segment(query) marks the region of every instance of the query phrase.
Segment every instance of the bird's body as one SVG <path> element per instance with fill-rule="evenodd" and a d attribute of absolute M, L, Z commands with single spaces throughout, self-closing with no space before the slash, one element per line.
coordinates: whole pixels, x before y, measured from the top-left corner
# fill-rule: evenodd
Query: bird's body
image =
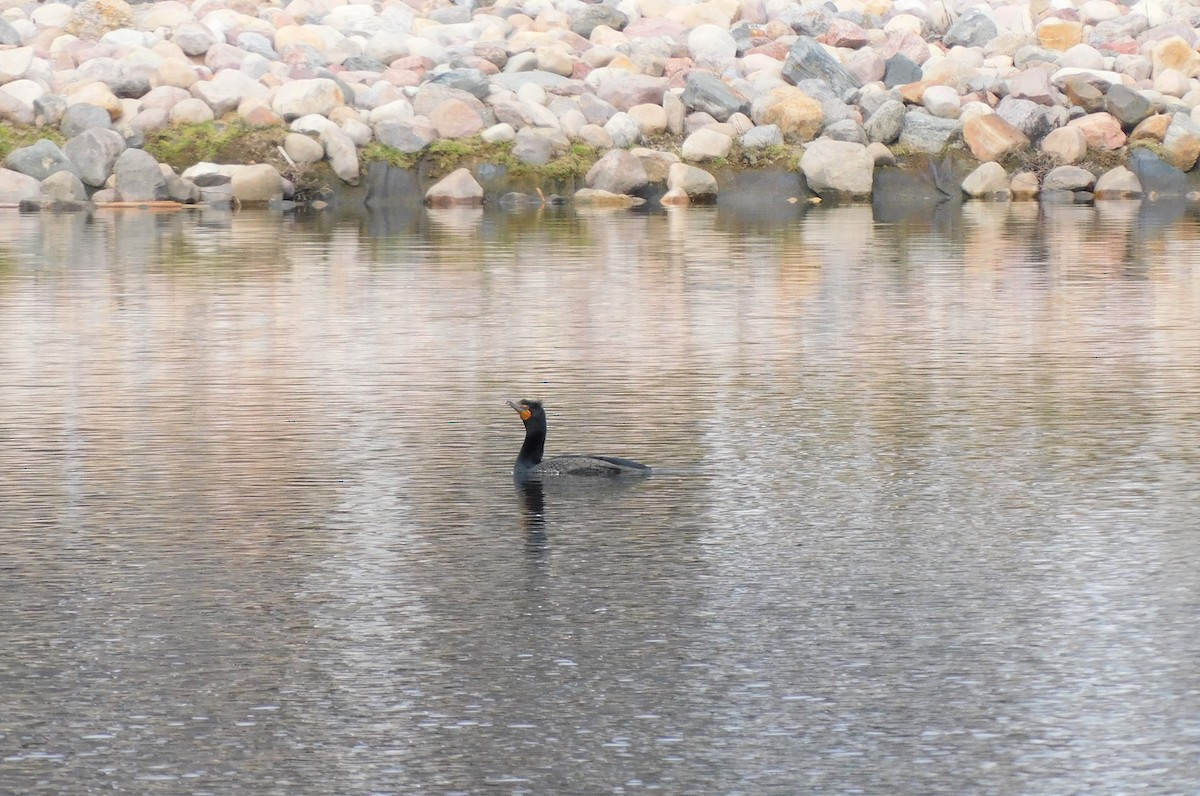
<path fill-rule="evenodd" d="M 593 455 L 561 455 L 548 458 L 543 457 L 547 428 L 546 414 L 540 402 L 531 400 L 523 400 L 516 403 L 509 401 L 509 405 L 518 412 L 525 426 L 526 436 L 514 467 L 513 476 L 521 480 L 561 476 L 644 476 L 650 474 L 651 468 L 638 462 L 620 457 Z"/>

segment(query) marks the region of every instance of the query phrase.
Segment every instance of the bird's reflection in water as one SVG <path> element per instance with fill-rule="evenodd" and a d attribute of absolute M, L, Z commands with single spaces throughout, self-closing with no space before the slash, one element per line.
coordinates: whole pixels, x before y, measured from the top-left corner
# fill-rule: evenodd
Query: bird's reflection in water
<path fill-rule="evenodd" d="M 531 480 L 515 480 L 516 486 L 521 502 L 521 506 L 524 516 L 526 547 L 527 552 L 540 554 L 546 550 L 547 540 L 545 529 L 544 498 L 544 490 L 543 483 L 538 479 Z"/>

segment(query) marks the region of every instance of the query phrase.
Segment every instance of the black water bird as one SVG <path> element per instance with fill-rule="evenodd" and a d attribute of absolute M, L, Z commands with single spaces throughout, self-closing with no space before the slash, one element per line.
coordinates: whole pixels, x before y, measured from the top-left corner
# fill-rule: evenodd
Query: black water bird
<path fill-rule="evenodd" d="M 593 455 L 561 455 L 543 459 L 547 430 L 547 418 L 541 402 L 533 400 L 522 400 L 518 402 L 508 401 L 508 405 L 516 411 L 524 423 L 526 435 L 512 473 L 519 481 L 554 476 L 644 476 L 650 474 L 651 468 L 633 460 L 617 457 Z"/>

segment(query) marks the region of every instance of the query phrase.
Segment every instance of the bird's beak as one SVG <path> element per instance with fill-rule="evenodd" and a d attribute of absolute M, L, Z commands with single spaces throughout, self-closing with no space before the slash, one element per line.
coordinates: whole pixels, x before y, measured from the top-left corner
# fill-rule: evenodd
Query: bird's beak
<path fill-rule="evenodd" d="M 528 420 L 532 415 L 529 409 L 509 400 L 505 403 L 517 412 L 523 422 Z"/>

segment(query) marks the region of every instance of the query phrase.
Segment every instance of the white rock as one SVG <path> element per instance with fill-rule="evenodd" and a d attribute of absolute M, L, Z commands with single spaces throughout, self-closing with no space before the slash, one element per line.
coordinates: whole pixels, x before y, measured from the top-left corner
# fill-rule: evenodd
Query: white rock
<path fill-rule="evenodd" d="M 641 129 L 636 119 L 626 112 L 618 112 L 612 116 L 604 126 L 604 130 L 611 138 L 612 146 L 624 149 L 635 145 L 640 141 Z"/>
<path fill-rule="evenodd" d="M 696 64 L 711 66 L 722 69 L 735 58 L 738 46 L 727 28 L 713 24 L 701 24 L 689 32 L 687 39 L 688 50 Z"/>
<path fill-rule="evenodd" d="M 283 143 L 284 150 L 293 161 L 299 164 L 317 163 L 325 157 L 325 150 L 321 143 L 309 136 L 297 133 L 287 133 Z"/>
<path fill-rule="evenodd" d="M 942 118 L 954 119 L 958 117 L 960 109 L 960 98 L 958 92 L 949 86 L 939 85 L 933 85 L 926 88 L 922 96 L 922 104 L 932 115 Z"/>
<path fill-rule="evenodd" d="M 991 161 L 983 163 L 963 180 L 961 187 L 964 194 L 972 198 L 1008 198 L 1010 181 L 1005 169 L 997 162 Z"/>
<path fill-rule="evenodd" d="M 727 157 L 732 147 L 733 140 L 732 136 L 707 128 L 703 128 L 693 133 L 686 138 L 681 148 L 681 155 L 685 160 L 694 161 L 701 161 Z"/>
<path fill-rule="evenodd" d="M 304 115 L 315 114 L 327 116 L 336 108 L 347 103 L 339 84 L 329 78 L 315 78 L 296 80 L 282 85 L 275 94 L 272 100 L 272 109 L 287 122 Z"/>
<path fill-rule="evenodd" d="M 221 116 L 237 108 L 240 102 L 247 97 L 267 98 L 269 91 L 262 83 L 237 70 L 227 69 L 216 73 L 211 80 L 197 80 L 191 84 L 189 90 L 193 96 L 206 102 L 216 116 Z"/>
<path fill-rule="evenodd" d="M 360 177 L 360 166 L 356 144 L 349 135 L 341 129 L 331 126 L 322 133 L 321 138 L 325 154 L 329 161 L 332 170 L 342 181 L 349 185 L 357 185 Z"/>
<path fill-rule="evenodd" d="M 481 138 L 488 143 L 501 143 L 514 141 L 516 136 L 516 131 L 512 126 L 506 123 L 501 123 L 492 126 L 484 130 L 481 134 Z"/>
<path fill-rule="evenodd" d="M 834 193 L 861 196 L 869 195 L 872 189 L 874 170 L 874 159 L 864 145 L 821 138 L 807 144 L 800 161 L 800 167 L 811 189 L 818 193 Z"/>
<path fill-rule="evenodd" d="M 677 163 L 669 166 L 666 184 L 669 190 L 680 189 L 691 198 L 709 197 L 717 195 L 718 183 L 715 177 L 707 171 L 694 166 L 682 163 Z"/>
<path fill-rule="evenodd" d="M 169 112 L 169 119 L 172 124 L 184 124 L 201 123 L 211 121 L 215 118 L 213 109 L 203 100 L 195 98 L 188 98 L 174 105 Z"/>

